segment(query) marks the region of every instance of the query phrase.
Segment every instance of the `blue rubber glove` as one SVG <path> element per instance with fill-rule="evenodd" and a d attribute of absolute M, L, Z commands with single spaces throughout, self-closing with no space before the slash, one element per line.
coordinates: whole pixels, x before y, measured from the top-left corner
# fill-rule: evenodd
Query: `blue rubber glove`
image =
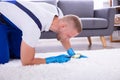
<path fill-rule="evenodd" d="M 46 58 L 46 64 L 53 63 L 62 63 L 67 62 L 71 59 L 68 55 L 62 54 L 62 55 L 50 57 Z"/>
<path fill-rule="evenodd" d="M 88 58 L 88 57 L 84 55 L 80 55 L 79 59 L 82 58 Z"/>
<path fill-rule="evenodd" d="M 73 57 L 71 56 L 75 55 L 75 53 L 73 49 L 71 48 L 70 47 L 67 51 L 68 55 L 69 53 L 69 56 Z"/>

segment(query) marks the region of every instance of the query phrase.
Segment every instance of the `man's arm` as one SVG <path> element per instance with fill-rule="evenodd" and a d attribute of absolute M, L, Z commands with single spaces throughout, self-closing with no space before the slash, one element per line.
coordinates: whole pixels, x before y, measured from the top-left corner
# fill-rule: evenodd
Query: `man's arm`
<path fill-rule="evenodd" d="M 64 40 L 62 40 L 60 41 L 64 47 L 66 49 L 68 54 L 70 55 L 68 56 L 72 56 L 71 57 L 75 55 L 75 53 L 73 49 L 71 47 L 70 40 L 68 39 Z"/>
<path fill-rule="evenodd" d="M 70 48 L 71 48 L 70 40 L 68 39 L 60 41 L 64 48 L 67 50 Z"/>
<path fill-rule="evenodd" d="M 34 58 L 35 54 L 35 49 L 26 44 L 23 40 L 21 44 L 21 61 L 23 65 L 27 65 L 40 64 L 45 64 L 46 62 L 47 61 L 43 58 Z"/>
<path fill-rule="evenodd" d="M 39 64 L 43 64 L 56 63 L 62 63 L 66 62 L 70 60 L 70 57 L 69 56 L 64 54 L 62 55 L 55 56 L 44 58 L 35 58 L 35 48 L 33 48 L 28 45 L 23 41 L 22 40 L 21 47 L 21 61 L 23 65 L 30 65 Z"/>

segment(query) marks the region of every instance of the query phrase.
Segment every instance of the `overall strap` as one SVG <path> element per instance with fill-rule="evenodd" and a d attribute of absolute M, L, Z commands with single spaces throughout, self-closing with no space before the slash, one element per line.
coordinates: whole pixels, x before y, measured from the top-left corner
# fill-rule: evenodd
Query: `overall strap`
<path fill-rule="evenodd" d="M 41 31 L 42 27 L 40 20 L 28 9 L 18 2 L 16 1 L 7 1 L 14 4 L 21 9 L 31 17 L 38 26 Z"/>
<path fill-rule="evenodd" d="M 60 13 L 58 7 L 56 7 L 58 14 L 59 17 Z"/>

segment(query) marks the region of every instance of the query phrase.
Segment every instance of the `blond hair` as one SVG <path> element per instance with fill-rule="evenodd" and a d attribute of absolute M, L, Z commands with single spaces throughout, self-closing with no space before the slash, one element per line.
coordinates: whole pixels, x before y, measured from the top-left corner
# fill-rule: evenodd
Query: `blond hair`
<path fill-rule="evenodd" d="M 79 17 L 75 15 L 69 14 L 70 15 L 65 15 L 62 19 L 62 20 L 67 22 L 68 24 L 72 24 L 74 26 L 72 27 L 76 27 L 75 28 L 79 34 L 82 30 L 82 25 L 81 21 Z"/>

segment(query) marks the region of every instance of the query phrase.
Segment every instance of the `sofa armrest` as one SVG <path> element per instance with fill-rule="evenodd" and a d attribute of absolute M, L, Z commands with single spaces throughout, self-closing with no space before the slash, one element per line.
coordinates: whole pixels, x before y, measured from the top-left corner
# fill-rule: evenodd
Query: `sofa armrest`
<path fill-rule="evenodd" d="M 102 9 L 94 10 L 94 17 L 98 18 L 102 18 L 107 19 L 108 23 L 106 32 L 108 32 L 108 34 L 112 34 L 112 33 L 114 29 L 113 25 L 114 27 L 114 20 L 115 12 L 115 8 L 106 8 Z"/>
<path fill-rule="evenodd" d="M 94 17 L 99 18 L 104 18 L 108 20 L 108 21 L 112 19 L 112 22 L 114 20 L 115 12 L 115 8 L 104 8 L 102 9 L 98 9 L 94 10 Z"/>
<path fill-rule="evenodd" d="M 114 28 L 113 29 L 114 23 L 115 11 L 116 11 L 115 8 L 102 8 L 104 9 L 100 9 L 94 10 L 94 17 L 98 18 L 102 18 L 107 19 L 108 23 L 108 27 L 107 25 L 108 29 L 111 29 L 111 33 L 112 31 Z"/>
<path fill-rule="evenodd" d="M 114 30 L 114 26 L 113 28 L 114 24 L 114 22 L 115 10 L 116 12 L 115 8 L 103 8 L 105 9 L 100 9 L 94 10 L 94 17 L 98 18 L 102 18 L 107 19 L 108 23 L 106 30 L 103 30 L 107 33 L 105 35 L 107 36 L 112 34 Z"/>

